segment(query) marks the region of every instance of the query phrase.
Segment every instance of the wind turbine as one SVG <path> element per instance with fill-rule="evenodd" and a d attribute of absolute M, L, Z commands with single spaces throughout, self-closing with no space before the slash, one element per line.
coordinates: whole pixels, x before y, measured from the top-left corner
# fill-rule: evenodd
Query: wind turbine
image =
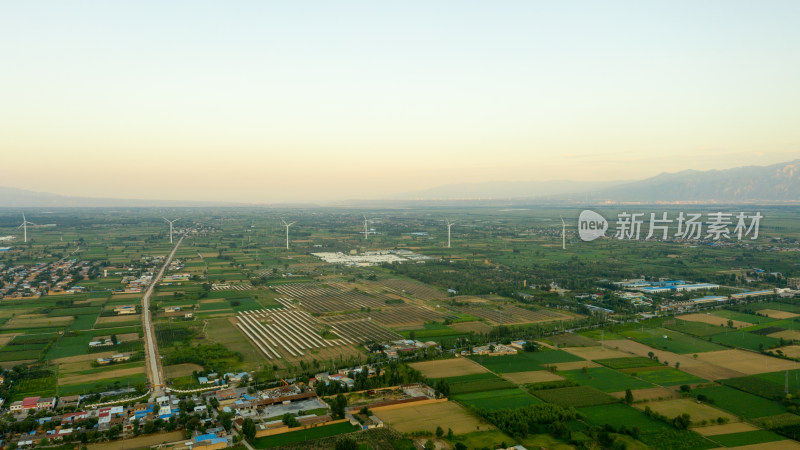
<path fill-rule="evenodd" d="M 280 218 L 282 223 L 285 228 L 286 226 L 286 249 L 289 249 L 289 227 L 293 225 L 298 222 L 287 223 L 283 218 Z"/>
<path fill-rule="evenodd" d="M 170 243 L 173 243 L 173 223 L 181 219 L 178 218 L 171 221 L 165 218 L 163 218 L 165 221 L 169 223 L 170 227 Z"/>
<path fill-rule="evenodd" d="M 447 227 L 448 233 L 448 243 L 447 248 L 451 248 L 451 227 L 457 223 L 455 222 L 450 222 L 449 219 L 446 218 Z"/>
<path fill-rule="evenodd" d="M 562 249 L 564 250 L 566 249 L 565 242 L 565 223 L 563 217 L 561 217 L 562 225 Z"/>
<path fill-rule="evenodd" d="M 363 216 L 364 220 L 364 229 L 365 241 L 368 237 L 368 221 L 366 217 L 367 216 Z"/>
<path fill-rule="evenodd" d="M 27 242 L 27 224 L 35 225 L 37 225 L 32 222 L 28 221 L 27 220 L 23 211 L 22 215 L 23 217 L 23 223 L 19 226 L 16 228 L 23 228 L 24 232 L 24 242 Z"/>

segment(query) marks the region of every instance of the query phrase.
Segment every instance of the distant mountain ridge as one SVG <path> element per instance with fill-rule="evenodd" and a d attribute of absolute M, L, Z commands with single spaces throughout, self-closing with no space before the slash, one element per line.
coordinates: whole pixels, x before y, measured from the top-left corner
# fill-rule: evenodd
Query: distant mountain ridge
<path fill-rule="evenodd" d="M 765 166 L 748 166 L 722 170 L 699 171 L 689 170 L 673 173 L 664 173 L 644 180 L 632 182 L 588 193 L 588 199 L 593 202 L 694 202 L 705 203 L 800 202 L 800 159 L 793 161 Z"/>
<path fill-rule="evenodd" d="M 215 206 L 236 206 L 242 204 L 231 202 L 178 201 L 164 200 L 130 199 L 85 197 L 73 196 L 65 196 L 57 194 L 33 191 L 0 186 L 0 207 L 7 208 L 38 207 L 192 207 Z"/>

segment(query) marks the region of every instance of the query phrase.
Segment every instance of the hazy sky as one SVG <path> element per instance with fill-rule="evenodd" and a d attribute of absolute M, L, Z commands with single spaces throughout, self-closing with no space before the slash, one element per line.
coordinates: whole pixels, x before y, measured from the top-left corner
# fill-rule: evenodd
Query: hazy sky
<path fill-rule="evenodd" d="M 638 179 L 669 171 L 770 164 L 800 158 L 800 3 L 796 1 L 517 1 L 365 1 L 361 2 L 175 1 L 4 1 L 0 10 L 0 185 L 75 195 L 266 202 L 368 198 L 451 183 L 489 180 Z"/>

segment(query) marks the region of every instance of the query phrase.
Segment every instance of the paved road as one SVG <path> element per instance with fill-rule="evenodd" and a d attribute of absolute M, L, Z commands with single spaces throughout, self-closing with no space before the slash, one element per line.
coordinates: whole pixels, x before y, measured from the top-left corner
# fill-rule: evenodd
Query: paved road
<path fill-rule="evenodd" d="M 146 358 L 148 378 L 149 377 L 153 399 L 164 395 L 165 393 L 163 384 L 164 380 L 161 363 L 155 336 L 155 331 L 152 325 L 150 307 L 150 298 L 154 288 L 162 278 L 166 269 L 172 260 L 178 248 L 181 244 L 185 236 L 182 236 L 166 259 L 158 272 L 151 281 L 142 299 L 142 313 Z"/>

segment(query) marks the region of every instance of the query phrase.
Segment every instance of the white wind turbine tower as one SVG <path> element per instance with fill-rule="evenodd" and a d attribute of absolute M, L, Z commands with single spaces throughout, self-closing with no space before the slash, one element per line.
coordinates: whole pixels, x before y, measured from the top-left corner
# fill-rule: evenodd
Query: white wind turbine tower
<path fill-rule="evenodd" d="M 28 221 L 27 220 L 24 213 L 22 213 L 23 219 L 23 223 L 19 226 L 16 228 L 23 228 L 24 232 L 24 242 L 27 242 L 27 224 L 36 225 L 32 222 Z"/>
<path fill-rule="evenodd" d="M 170 227 L 170 243 L 173 243 L 173 223 L 181 219 L 178 218 L 171 221 L 165 218 L 163 218 L 165 221 L 169 223 Z"/>
<path fill-rule="evenodd" d="M 456 222 L 450 222 L 449 219 L 446 218 L 447 227 L 448 233 L 448 243 L 447 248 L 451 248 L 451 230 L 452 226 L 456 224 Z"/>
<path fill-rule="evenodd" d="M 282 217 L 281 221 L 284 227 L 286 227 L 286 249 L 289 249 L 289 227 L 293 225 L 298 222 L 287 223 Z"/>
<path fill-rule="evenodd" d="M 363 216 L 364 220 L 364 229 L 365 241 L 368 237 L 368 221 L 366 217 L 367 216 Z"/>
<path fill-rule="evenodd" d="M 562 225 L 562 249 L 566 250 L 565 243 L 565 223 L 563 217 L 561 217 Z"/>

